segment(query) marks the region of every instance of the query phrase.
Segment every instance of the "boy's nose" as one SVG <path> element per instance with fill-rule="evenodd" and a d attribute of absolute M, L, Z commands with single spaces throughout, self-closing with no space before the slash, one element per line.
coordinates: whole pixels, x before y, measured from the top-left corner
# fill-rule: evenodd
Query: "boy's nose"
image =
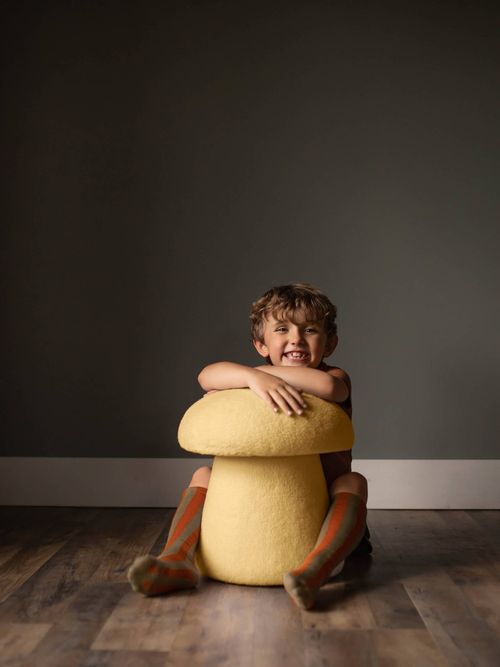
<path fill-rule="evenodd" d="M 302 335 L 300 331 L 292 331 L 290 337 L 290 343 L 293 344 L 297 344 L 302 341 Z"/>

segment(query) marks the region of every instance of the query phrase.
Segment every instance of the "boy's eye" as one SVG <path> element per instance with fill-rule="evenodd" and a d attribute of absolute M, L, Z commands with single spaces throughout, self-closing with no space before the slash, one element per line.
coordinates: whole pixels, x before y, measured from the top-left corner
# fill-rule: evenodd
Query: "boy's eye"
<path fill-rule="evenodd" d="M 311 333 L 315 333 L 317 330 L 314 328 L 308 328 L 307 327 L 306 332 Z"/>

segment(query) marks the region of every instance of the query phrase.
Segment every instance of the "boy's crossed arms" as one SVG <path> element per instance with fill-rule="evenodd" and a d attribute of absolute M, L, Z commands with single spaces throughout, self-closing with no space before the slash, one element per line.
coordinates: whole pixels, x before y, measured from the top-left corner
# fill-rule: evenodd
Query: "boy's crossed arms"
<path fill-rule="evenodd" d="M 300 415 L 307 406 L 302 395 L 303 391 L 328 401 L 342 403 L 349 397 L 348 376 L 342 369 L 333 368 L 326 371 L 307 367 L 290 367 L 263 365 L 256 367 L 252 367 L 225 361 L 212 364 L 204 368 L 198 376 L 198 380 L 202 388 L 207 392 L 236 388 L 243 388 L 248 387 L 267 403 L 274 412 L 281 410 L 289 415 L 295 414 Z"/>

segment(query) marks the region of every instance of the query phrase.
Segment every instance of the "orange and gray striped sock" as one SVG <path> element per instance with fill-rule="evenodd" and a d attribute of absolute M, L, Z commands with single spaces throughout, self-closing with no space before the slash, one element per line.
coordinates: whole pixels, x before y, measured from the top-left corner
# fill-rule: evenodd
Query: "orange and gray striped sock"
<path fill-rule="evenodd" d="M 318 590 L 329 577 L 333 569 L 343 561 L 356 547 L 364 535 L 367 511 L 363 499 L 357 495 L 346 492 L 341 492 L 334 495 L 332 504 L 323 523 L 319 537 L 313 550 L 299 567 L 285 574 L 283 579 L 284 587 L 297 605 L 303 609 L 308 609 L 313 606 Z"/>
<path fill-rule="evenodd" d="M 195 554 L 199 539 L 202 513 L 207 488 L 191 486 L 184 490 L 178 507 L 173 519 L 165 546 L 161 554 L 157 557 L 150 555 L 138 557 L 127 572 L 128 579 L 135 591 L 148 595 L 155 595 L 162 594 L 177 590 L 196 587 L 200 579 L 200 575 L 194 563 Z"/>

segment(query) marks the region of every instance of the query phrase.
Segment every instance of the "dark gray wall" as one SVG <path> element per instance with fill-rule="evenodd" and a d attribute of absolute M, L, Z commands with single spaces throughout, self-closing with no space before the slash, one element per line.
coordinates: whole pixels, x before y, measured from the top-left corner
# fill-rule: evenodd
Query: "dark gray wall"
<path fill-rule="evenodd" d="M 499 197 L 499 79 L 498 14 L 485 2 L 302 3 L 181 2 L 2 2 L 2 125 L 4 272 L 3 288 L 2 447 L 3 455 L 144 457 L 183 456 L 176 443 L 177 424 L 185 408 L 201 395 L 195 376 L 206 363 L 221 359 L 257 363 L 248 335 L 249 304 L 271 285 L 296 280 L 310 281 L 326 291 L 338 305 L 340 344 L 332 360 L 352 373 L 358 458 L 497 458 L 500 420 Z"/>

